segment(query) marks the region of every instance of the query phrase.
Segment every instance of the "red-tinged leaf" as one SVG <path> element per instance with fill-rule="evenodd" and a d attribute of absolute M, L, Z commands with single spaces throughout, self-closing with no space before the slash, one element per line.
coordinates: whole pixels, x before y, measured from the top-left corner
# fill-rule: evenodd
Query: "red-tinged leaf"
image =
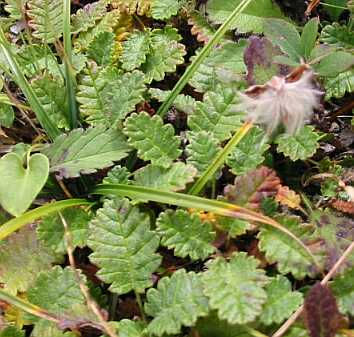
<path fill-rule="evenodd" d="M 227 200 L 228 201 L 252 209 L 259 209 L 261 204 L 262 200 L 268 197 L 272 197 L 276 195 L 280 187 L 280 180 L 275 171 L 267 167 L 263 166 L 259 168 L 235 179 L 234 185 L 227 185 L 224 190 L 224 194 Z"/>
<path fill-rule="evenodd" d="M 338 309 L 335 297 L 330 289 L 326 286 L 318 282 L 310 290 L 305 299 L 304 309 L 306 326 L 311 337 L 334 337 L 341 324 L 341 316 Z"/>
<path fill-rule="evenodd" d="M 215 30 L 202 15 L 198 12 L 191 12 L 188 20 L 188 24 L 192 26 L 191 29 L 191 33 L 196 36 L 197 40 L 200 42 L 207 43 L 211 38 L 215 32 Z"/>
<path fill-rule="evenodd" d="M 345 213 L 354 215 L 354 202 L 352 201 L 347 201 L 336 199 L 331 204 L 331 206 L 337 210 L 338 210 Z"/>
<path fill-rule="evenodd" d="M 290 189 L 286 186 L 280 186 L 280 187 L 275 198 L 279 203 L 293 209 L 299 209 L 301 200 L 300 196 L 294 191 Z"/>

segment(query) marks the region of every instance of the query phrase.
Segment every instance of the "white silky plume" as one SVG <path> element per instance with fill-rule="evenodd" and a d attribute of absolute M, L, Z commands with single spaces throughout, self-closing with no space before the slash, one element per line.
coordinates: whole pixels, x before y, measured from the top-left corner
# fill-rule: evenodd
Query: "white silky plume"
<path fill-rule="evenodd" d="M 275 76 L 265 85 L 265 90 L 255 97 L 251 97 L 246 94 L 240 94 L 241 102 L 235 109 L 246 112 L 248 118 L 254 122 L 262 125 L 266 127 L 268 133 L 272 133 L 281 122 L 284 125 L 287 133 L 294 134 L 304 126 L 305 122 L 311 119 L 314 109 L 318 107 L 320 102 L 320 98 L 323 93 L 315 88 L 313 82 L 313 73 L 310 69 L 304 72 L 299 80 L 292 82 L 287 82 L 285 78 L 281 77 Z"/>

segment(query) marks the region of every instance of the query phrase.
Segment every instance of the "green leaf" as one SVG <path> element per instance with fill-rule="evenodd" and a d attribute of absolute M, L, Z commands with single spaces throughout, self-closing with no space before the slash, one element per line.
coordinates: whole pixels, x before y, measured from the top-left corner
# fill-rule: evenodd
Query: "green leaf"
<path fill-rule="evenodd" d="M 208 22 L 206 17 L 200 12 L 196 10 L 189 13 L 188 24 L 192 25 L 191 32 L 194 35 L 196 35 L 196 37 L 199 42 L 202 42 L 206 43 L 212 38 L 216 31 L 212 25 Z"/>
<path fill-rule="evenodd" d="M 152 165 L 152 164 L 145 166 L 134 173 L 134 184 L 139 185 L 145 186 L 167 191 L 175 191 L 184 190 L 187 184 L 193 181 L 193 179 L 196 175 L 196 170 L 193 166 L 185 164 L 181 162 L 177 162 L 172 164 L 169 168 L 164 168 Z"/>
<path fill-rule="evenodd" d="M 134 321 L 126 319 L 123 319 L 119 321 L 118 326 L 119 336 L 122 337 L 141 337 L 145 336 L 144 329 L 145 331 L 145 325 L 143 322 L 139 321 Z"/>
<path fill-rule="evenodd" d="M 322 4 L 322 5 L 325 10 L 330 16 L 332 20 L 337 20 L 340 18 L 339 17 L 346 7 L 348 0 L 324 0 Z M 330 5 L 328 6 L 324 5 L 326 4 Z"/>
<path fill-rule="evenodd" d="M 316 269 L 313 265 L 313 261 L 309 257 L 304 251 L 298 249 L 298 243 L 294 242 L 291 238 L 281 232 L 269 227 L 262 227 L 258 235 L 259 243 L 259 249 L 263 252 L 265 252 L 265 256 L 269 263 L 277 263 L 277 268 L 281 274 L 291 273 L 296 279 L 303 279 L 306 275 L 313 277 L 317 273 Z M 309 241 L 309 231 L 305 226 L 301 226 L 298 219 L 295 217 L 286 217 L 284 216 L 277 219 L 282 225 L 301 239 Z"/>
<path fill-rule="evenodd" d="M 127 40 L 122 43 L 123 48 L 122 53 L 120 60 L 122 63 L 122 68 L 129 71 L 135 69 L 139 67 L 144 63 L 145 63 L 147 54 L 150 52 L 150 31 L 135 31 L 130 34 Z"/>
<path fill-rule="evenodd" d="M 10 18 L 11 18 L 15 20 L 20 20 L 23 18 L 23 14 L 25 11 L 25 6 L 28 0 L 6 0 L 4 8 L 7 13 L 8 11 Z"/>
<path fill-rule="evenodd" d="M 195 88 L 199 92 L 213 91 L 216 90 L 217 85 L 223 82 L 226 76 L 227 77 L 234 81 L 241 81 L 246 71 L 246 67 L 244 61 L 244 51 L 247 44 L 245 40 L 241 40 L 237 43 L 233 42 L 226 42 L 215 48 L 210 53 L 210 54 L 198 68 L 189 82 L 189 84 Z M 191 60 L 193 60 L 192 56 Z"/>
<path fill-rule="evenodd" d="M 321 32 L 320 41 L 330 45 L 333 45 L 337 47 L 352 48 L 354 47 L 354 32 L 347 26 L 339 24 L 335 22 L 331 25 L 327 25 L 323 28 Z"/>
<path fill-rule="evenodd" d="M 153 18 L 157 20 L 164 20 L 168 19 L 172 16 L 177 15 L 178 12 L 182 7 L 185 1 L 181 0 L 152 0 L 151 7 L 151 13 Z"/>
<path fill-rule="evenodd" d="M 240 219 L 217 216 L 216 219 L 217 219 L 217 223 L 220 228 L 221 229 L 227 232 L 228 235 L 233 238 L 246 233 L 251 227 L 250 223 L 246 221 Z"/>
<path fill-rule="evenodd" d="M 47 114 L 50 118 L 59 128 L 63 128 L 68 129 L 67 114 L 68 116 L 68 104 L 63 79 L 46 74 L 42 76 L 35 78 L 31 83 L 34 91 L 37 96 L 40 103 Z"/>
<path fill-rule="evenodd" d="M 177 65 L 184 63 L 184 57 L 186 53 L 184 44 L 178 43 L 182 38 L 181 37 L 174 28 L 167 28 L 163 29 L 156 29 L 151 32 L 150 43 L 150 52 L 146 58 L 146 62 L 142 65 L 142 69 L 146 76 L 146 81 L 150 84 L 153 80 L 160 81 L 164 79 L 166 73 L 176 72 Z"/>
<path fill-rule="evenodd" d="M 319 73 L 320 76 L 324 76 L 333 77 L 344 71 L 348 70 L 350 68 L 354 65 L 354 56 L 352 53 L 341 51 L 335 51 L 324 57 L 319 63 L 314 66 L 315 71 Z"/>
<path fill-rule="evenodd" d="M 161 261 L 160 256 L 155 252 L 159 244 L 159 239 L 157 235 L 150 230 L 150 224 L 149 217 L 145 214 L 140 212 L 138 208 L 130 205 L 127 199 L 115 200 L 106 200 L 103 207 L 97 211 L 96 217 L 90 222 L 90 236 L 88 244 L 94 252 L 90 255 L 90 260 L 100 268 L 97 274 L 104 282 L 111 283 L 110 290 L 115 293 L 122 294 L 127 293 L 132 290 L 140 293 L 152 285 L 151 275 L 159 265 Z"/>
<path fill-rule="evenodd" d="M 113 58 L 113 54 L 115 46 L 115 34 L 108 32 L 102 32 L 95 36 L 92 42 L 90 43 L 87 54 L 93 60 L 99 65 L 107 65 L 111 63 Z"/>
<path fill-rule="evenodd" d="M 198 132 L 188 132 L 187 136 L 189 141 L 189 143 L 186 148 L 187 159 L 187 163 L 191 164 L 198 169 L 198 175 L 201 175 L 208 167 L 219 151 L 220 147 L 218 145 L 219 141 L 213 137 L 212 133 L 205 131 L 200 131 Z"/>
<path fill-rule="evenodd" d="M 301 52 L 303 56 L 307 59 L 310 57 L 311 53 L 315 46 L 317 38 L 318 33 L 319 19 L 317 18 L 313 18 L 307 22 L 303 29 L 301 36 L 300 43 L 302 52 Z"/>
<path fill-rule="evenodd" d="M 221 256 L 207 262 L 208 270 L 203 274 L 204 292 L 209 298 L 211 308 L 218 310 L 219 319 L 226 320 L 231 324 L 244 324 L 253 321 L 262 311 L 262 306 L 266 301 L 267 295 L 263 287 L 269 282 L 264 270 L 257 268 L 258 262 L 255 258 L 248 256 L 245 252 L 235 253 L 228 262 Z"/>
<path fill-rule="evenodd" d="M 38 237 L 41 240 L 55 252 L 60 254 L 64 254 L 67 252 L 64 226 L 60 217 L 58 214 L 51 214 L 43 219 L 37 228 Z M 88 223 L 91 217 L 82 208 L 70 208 L 62 211 L 62 214 L 67 223 L 72 239 L 73 248 L 86 246 L 86 242 L 88 237 Z"/>
<path fill-rule="evenodd" d="M 100 0 L 95 2 L 88 4 L 81 8 L 73 15 L 72 14 L 71 23 L 72 25 L 71 30 L 73 34 L 76 34 L 83 31 L 87 31 L 88 29 L 93 27 L 96 25 L 97 21 L 101 19 L 106 15 L 107 11 L 107 0 Z"/>
<path fill-rule="evenodd" d="M 174 127 L 170 124 L 163 124 L 162 118 L 157 115 L 150 117 L 145 111 L 138 114 L 134 113 L 125 121 L 124 133 L 129 137 L 129 144 L 138 150 L 138 157 L 146 161 L 150 160 L 154 165 L 163 167 L 164 168 L 168 168 L 174 160 L 178 158 L 181 152 L 179 148 L 180 140 L 178 136 L 174 136 Z"/>
<path fill-rule="evenodd" d="M 76 337 L 75 333 L 69 332 L 64 332 L 58 328 L 56 324 L 49 321 L 41 320 L 35 324 L 32 332 L 30 336 L 31 337 Z"/>
<path fill-rule="evenodd" d="M 270 0 L 258 0 L 255 2 L 251 2 L 249 6 L 244 10 L 242 14 L 238 16 L 229 29 L 233 29 L 237 28 L 239 32 L 247 32 L 252 31 L 258 33 L 263 32 L 264 18 L 275 17 L 281 18 L 284 17 L 278 6 Z M 230 0 L 226 2 L 223 0 L 209 0 L 207 4 L 207 12 L 210 20 L 217 24 L 220 24 L 224 22 L 235 8 L 241 3 L 241 0 Z"/>
<path fill-rule="evenodd" d="M 240 175 L 245 174 L 254 169 L 264 161 L 264 152 L 268 150 L 270 146 L 265 141 L 265 132 L 261 129 L 257 127 L 253 127 L 234 149 L 231 153 L 227 159 L 226 164 L 231 168 L 231 172 L 236 175 Z"/>
<path fill-rule="evenodd" d="M 103 180 L 103 184 L 120 184 L 120 183 L 124 184 L 128 184 L 130 180 L 129 179 L 130 175 L 131 175 L 127 168 L 119 165 L 118 165 L 114 167 L 107 173 L 107 175 Z"/>
<path fill-rule="evenodd" d="M 81 129 L 75 129 L 66 135 L 62 135 L 56 138 L 53 144 L 42 151 L 49 157 L 51 165 L 50 172 L 58 172 L 63 177 L 77 177 L 81 174 L 87 174 L 95 172 L 100 169 L 113 165 L 113 161 L 118 161 L 127 156 L 130 150 L 124 136 L 120 131 L 112 129 L 107 130 L 103 127 L 98 127 L 85 130 Z"/>
<path fill-rule="evenodd" d="M 203 131 L 211 133 L 214 137 L 220 141 L 228 139 L 236 129 L 240 127 L 242 123 L 241 121 L 242 115 L 234 112 L 236 104 L 238 103 L 238 98 L 233 89 L 225 86 L 219 86 L 215 92 L 207 92 L 204 96 L 203 102 L 197 102 L 197 107 L 194 113 L 188 117 L 188 125 L 191 130 L 195 132 Z"/>
<path fill-rule="evenodd" d="M 275 45 L 279 46 L 282 51 L 289 56 L 292 60 L 296 61 L 300 61 L 301 55 L 302 57 L 303 45 L 302 47 L 300 36 L 295 26 L 292 24 L 280 19 L 266 19 L 264 27 L 265 36 Z"/>
<path fill-rule="evenodd" d="M 19 216 L 29 208 L 31 204 L 43 187 L 47 180 L 49 173 L 49 160 L 45 155 L 37 153 L 31 156 L 28 155 L 24 158 L 15 153 L 9 153 L 0 158 L 0 175 L 2 178 L 0 181 L 0 203 L 6 211 L 15 216 Z M 12 192 L 16 190 L 16 194 Z M 25 168 L 24 165 L 24 160 L 25 158 Z"/>
<path fill-rule="evenodd" d="M 333 281 L 330 286 L 337 300 L 338 305 L 340 310 L 343 314 L 348 314 L 354 317 L 354 267 L 347 269 L 342 275 L 338 275 Z"/>
<path fill-rule="evenodd" d="M 30 19 L 29 24 L 33 29 L 33 36 L 40 39 L 46 43 L 50 43 L 54 42 L 61 37 L 63 29 L 63 2 L 59 2 L 56 0 L 29 0 L 27 4 L 29 10 L 26 12 Z"/>
<path fill-rule="evenodd" d="M 183 210 L 171 211 L 173 210 L 167 210 L 159 215 L 157 222 L 157 230 L 161 237 L 161 244 L 170 249 L 174 248 L 174 255 L 184 258 L 189 255 L 192 260 L 204 259 L 213 253 L 215 249 L 212 243 L 215 238 L 215 232 L 213 232 L 212 225 L 207 222 L 202 222 L 197 213 L 191 214 Z"/>
<path fill-rule="evenodd" d="M 46 247 L 37 238 L 35 230 L 26 227 L 8 237 L 0 246 L 0 282 L 4 285 L 4 289 L 8 292 L 15 295 L 19 292 L 23 293 L 30 289 L 36 279 L 39 272 L 49 270 L 54 261 L 54 257 Z"/>
<path fill-rule="evenodd" d="M 15 117 L 14 110 L 12 106 L 4 103 L 0 103 L 0 127 L 2 126 L 8 128 L 10 128 L 12 125 L 14 121 Z"/>
<path fill-rule="evenodd" d="M 289 317 L 303 302 L 303 297 L 301 293 L 296 291 L 292 291 L 290 282 L 285 276 L 278 275 L 277 277 L 272 279 L 270 283 L 266 285 L 265 289 L 267 293 L 267 300 L 264 305 L 262 313 L 260 317 L 260 321 L 265 325 L 269 325 L 274 323 L 279 324 Z"/>
<path fill-rule="evenodd" d="M 332 77 L 326 78 L 324 82 L 326 94 L 326 100 L 328 100 L 333 97 L 336 98 L 342 98 L 346 93 L 350 93 L 354 91 L 354 69 L 352 69 L 345 72 L 339 73 L 336 77 Z"/>
<path fill-rule="evenodd" d="M 164 333 L 169 334 L 178 334 L 181 330 L 182 326 L 193 326 L 196 322 L 198 317 L 204 316 L 208 314 L 208 300 L 203 294 L 203 285 L 201 281 L 200 275 L 191 272 L 187 273 L 183 268 L 174 273 L 169 277 L 163 277 L 159 282 L 156 289 L 149 289 L 147 293 L 147 300 L 145 304 L 145 310 L 148 315 L 154 317 L 148 326 L 148 332 L 161 337 Z"/>
<path fill-rule="evenodd" d="M 294 161 L 299 160 L 304 160 L 313 156 L 317 150 L 319 146 L 318 142 L 320 138 L 319 134 L 315 132 L 313 126 L 306 126 L 300 129 L 298 133 L 294 135 L 286 134 L 285 133 L 280 135 L 276 138 L 275 143 L 278 144 L 277 152 L 282 153 L 286 156 L 290 157 L 290 159 Z"/>
<path fill-rule="evenodd" d="M 9 326 L 0 332 L 0 337 L 25 337 L 25 331 L 17 329 L 17 328 L 13 326 Z"/>

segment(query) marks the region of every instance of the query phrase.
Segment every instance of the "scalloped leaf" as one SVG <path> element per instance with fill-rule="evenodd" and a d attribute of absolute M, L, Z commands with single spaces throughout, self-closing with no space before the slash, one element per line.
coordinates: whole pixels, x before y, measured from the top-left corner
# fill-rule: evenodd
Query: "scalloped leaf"
<path fill-rule="evenodd" d="M 159 245 L 159 239 L 155 232 L 150 230 L 150 221 L 148 215 L 140 212 L 138 208 L 130 205 L 127 199 L 113 200 L 105 200 L 103 207 L 97 211 L 96 217 L 90 222 L 90 236 L 88 244 L 93 251 L 89 259 L 100 268 L 97 274 L 104 282 L 111 284 L 109 290 L 115 293 L 124 294 L 132 290 L 140 293 L 152 285 L 152 280 L 151 275 L 157 268 L 161 261 L 161 257 L 155 252 Z"/>
<path fill-rule="evenodd" d="M 67 252 L 64 227 L 61 219 L 58 214 L 52 214 L 43 218 L 38 227 L 37 228 L 37 233 L 40 240 L 41 240 L 55 252 L 59 254 L 64 254 Z M 72 240 L 73 248 L 78 247 L 83 248 L 86 244 L 88 236 L 88 223 L 91 218 L 82 208 L 68 208 L 61 212 L 68 225 L 69 230 L 71 234 Z"/>
<path fill-rule="evenodd" d="M 28 0 L 6 0 L 5 3 L 4 8 L 7 13 L 9 13 L 9 17 L 17 21 L 17 20 L 21 20 L 23 17 L 23 13 L 25 13 L 25 6 Z"/>
<path fill-rule="evenodd" d="M 193 326 L 196 322 L 198 317 L 206 316 L 208 313 L 208 301 L 203 292 L 203 285 L 200 276 L 192 272 L 187 273 L 183 268 L 174 273 L 169 277 L 164 277 L 158 282 L 157 289 L 149 289 L 147 293 L 147 300 L 144 307 L 147 314 L 155 318 L 148 324 L 148 331 L 153 334 L 160 336 L 164 334 L 178 334 L 181 330 L 182 326 Z"/>
<path fill-rule="evenodd" d="M 83 31 L 87 31 L 90 28 L 94 27 L 100 19 L 101 19 L 106 15 L 107 11 L 107 0 L 100 0 L 93 3 L 90 3 L 79 9 L 71 18 L 71 23 L 72 27 L 71 30 L 73 34 L 76 34 Z"/>
<path fill-rule="evenodd" d="M 169 168 L 164 168 L 150 164 L 145 166 L 134 173 L 134 184 L 142 186 L 150 187 L 161 190 L 166 191 L 177 191 L 184 190 L 188 183 L 192 182 L 197 173 L 195 168 L 191 165 L 187 165 L 181 162 L 177 162 L 172 164 Z"/>
<path fill-rule="evenodd" d="M 33 284 L 36 279 L 38 273 L 50 269 L 51 265 L 54 261 L 54 257 L 44 244 L 41 243 L 37 238 L 35 230 L 28 227 L 25 227 L 19 231 L 10 235 L 0 246 L 0 283 L 4 283 L 4 289 L 10 293 L 15 294 L 18 292 L 26 292 Z"/>
<path fill-rule="evenodd" d="M 188 116 L 188 127 L 194 132 L 204 131 L 209 132 L 217 139 L 221 141 L 225 140 L 231 137 L 232 133 L 242 125 L 242 114 L 236 113 L 234 112 L 235 106 L 238 102 L 238 98 L 232 88 L 224 86 L 218 86 L 216 92 L 207 92 L 204 96 L 203 102 L 197 102 L 197 106 L 195 112 Z"/>
<path fill-rule="evenodd" d="M 194 87 L 197 92 L 215 91 L 218 84 L 226 82 L 240 82 L 246 72 L 246 67 L 244 61 L 244 53 L 247 43 L 245 40 L 241 40 L 237 43 L 229 41 L 222 43 L 211 51 L 210 55 L 208 56 L 198 68 L 189 82 L 190 85 Z M 196 57 L 194 56 L 191 61 Z"/>
<path fill-rule="evenodd" d="M 67 120 L 68 109 L 68 105 L 64 83 L 62 78 L 54 77 L 50 75 L 46 74 L 42 76 L 35 78 L 31 83 L 34 91 L 37 96 L 40 103 L 47 114 L 54 123 L 60 128 L 68 129 L 69 126 Z"/>
<path fill-rule="evenodd" d="M 107 173 L 107 176 L 103 179 L 102 183 L 107 184 L 129 184 L 130 182 L 129 178 L 131 174 L 126 167 L 123 167 L 119 165 L 118 165 L 114 167 Z"/>
<path fill-rule="evenodd" d="M 332 25 L 327 25 L 323 28 L 321 32 L 320 41 L 331 45 L 335 45 L 336 47 L 353 48 L 354 44 L 354 31 L 350 30 L 348 26 L 338 24 L 338 23 L 334 22 Z"/>
<path fill-rule="evenodd" d="M 111 3 L 113 7 L 120 7 L 126 11 L 129 13 L 127 14 L 132 14 L 136 13 L 139 15 L 144 15 L 149 16 L 150 12 L 151 0 L 111 0 Z"/>
<path fill-rule="evenodd" d="M 145 73 L 147 82 L 150 83 L 154 80 L 156 81 L 160 81 L 164 79 L 166 73 L 176 72 L 177 65 L 184 63 L 184 57 L 186 54 L 185 46 L 178 42 L 182 39 L 175 28 L 166 28 L 164 29 L 156 29 L 151 32 L 150 43 L 150 52 L 146 57 L 146 62 L 142 65 L 141 70 Z"/>
<path fill-rule="evenodd" d="M 201 12 L 196 11 L 192 11 L 194 12 L 189 13 L 188 24 L 192 26 L 191 31 L 192 34 L 196 36 L 197 40 L 200 42 L 206 43 L 211 39 L 215 32 L 215 30 L 209 23 L 204 16 L 199 13 Z"/>
<path fill-rule="evenodd" d="M 103 66 L 111 64 L 113 60 L 113 55 L 115 47 L 115 35 L 111 32 L 102 32 L 95 36 L 93 40 L 89 45 L 87 53 L 89 58 L 96 62 L 99 66 L 103 65 Z"/>
<path fill-rule="evenodd" d="M 276 195 L 280 186 L 280 180 L 275 171 L 267 167 L 263 166 L 258 169 L 248 172 L 247 175 L 236 177 L 233 185 L 227 185 L 224 190 L 224 195 L 227 201 L 238 205 L 253 209 L 259 209 L 263 200 Z"/>
<path fill-rule="evenodd" d="M 76 337 L 78 336 L 71 332 L 64 332 L 58 328 L 56 324 L 48 321 L 42 320 L 38 322 L 37 321 L 31 333 L 30 337 Z"/>
<path fill-rule="evenodd" d="M 125 319 L 121 319 L 123 320 L 120 320 L 118 324 L 117 324 L 120 337 L 141 337 L 145 336 L 145 323 L 144 323 L 140 321 L 136 321 Z"/>
<path fill-rule="evenodd" d="M 263 155 L 265 151 L 269 150 L 270 145 L 265 142 L 265 132 L 261 129 L 257 127 L 253 127 L 234 149 L 232 151 L 228 157 L 225 163 L 230 167 L 232 174 L 239 175 L 246 174 L 250 171 L 257 168 L 258 165 L 262 164 L 265 159 Z"/>
<path fill-rule="evenodd" d="M 269 325 L 274 323 L 279 324 L 289 317 L 303 302 L 303 298 L 302 293 L 296 291 L 292 291 L 292 286 L 289 280 L 285 276 L 278 275 L 277 277 L 272 279 L 270 283 L 266 285 L 265 289 L 267 293 L 267 300 L 264 305 L 262 313 L 260 317 L 260 321 L 265 325 Z"/>
<path fill-rule="evenodd" d="M 317 272 L 312 260 L 309 256 L 303 249 L 299 250 L 298 245 L 295 241 L 285 234 L 274 228 L 268 227 L 261 227 L 260 232 L 257 236 L 259 240 L 259 249 L 266 254 L 265 255 L 269 263 L 277 263 L 277 268 L 281 274 L 291 273 L 296 279 L 302 279 L 306 276 L 314 277 Z M 310 240 L 310 234 L 309 229 L 304 226 L 300 225 L 298 218 L 282 216 L 277 218 L 278 222 L 305 242 Z"/>
<path fill-rule="evenodd" d="M 337 300 L 338 305 L 340 310 L 343 314 L 349 314 L 354 317 L 354 267 L 348 269 L 341 275 L 337 275 L 333 281 L 330 286 Z"/>
<path fill-rule="evenodd" d="M 202 222 L 198 214 L 191 214 L 184 210 L 176 210 L 178 211 L 167 210 L 159 215 L 157 222 L 157 231 L 161 237 L 161 244 L 170 249 L 174 249 L 174 255 L 184 258 L 188 255 L 192 260 L 205 259 L 215 251 L 215 247 L 211 244 L 215 238 L 215 232 L 214 232 L 211 224 L 207 222 Z"/>
<path fill-rule="evenodd" d="M 40 39 L 46 43 L 50 43 L 54 42 L 61 37 L 63 29 L 63 2 L 55 0 L 30 0 L 26 3 L 28 8 L 27 13 L 30 19 L 29 24 L 33 29 L 33 36 Z"/>
<path fill-rule="evenodd" d="M 181 9 L 185 2 L 185 0 L 152 0 L 151 7 L 151 14 L 154 19 L 159 20 L 165 20 L 170 18 L 173 16 L 177 15 L 178 11 Z"/>
<path fill-rule="evenodd" d="M 120 131 L 112 129 L 107 130 L 103 127 L 85 129 L 75 129 L 66 135 L 62 135 L 56 138 L 54 142 L 41 152 L 46 154 L 50 160 L 50 172 L 56 172 L 62 177 L 68 178 L 71 177 L 77 177 L 81 174 L 86 174 L 93 173 L 100 169 L 113 165 L 113 161 L 118 161 L 127 156 L 130 150 L 130 148 L 126 142 L 124 135 Z"/>
<path fill-rule="evenodd" d="M 284 16 L 278 6 L 271 0 L 257 0 L 257 2 L 251 2 L 247 7 L 233 22 L 230 27 L 230 29 L 236 29 L 240 32 L 247 32 L 251 31 L 255 33 L 263 32 L 265 18 L 273 17 L 278 18 L 283 18 Z M 226 2 L 223 0 L 209 0 L 207 4 L 207 11 L 209 19 L 216 24 L 221 24 L 225 22 L 232 12 L 241 2 L 241 0 L 230 0 Z"/>
<path fill-rule="evenodd" d="M 205 131 L 201 131 L 197 132 L 188 132 L 187 136 L 189 141 L 189 143 L 186 148 L 187 159 L 187 163 L 191 164 L 198 169 L 198 175 L 201 175 L 208 167 L 219 151 L 220 147 L 218 145 L 219 141 L 209 132 Z"/>
<path fill-rule="evenodd" d="M 226 320 L 231 324 L 245 324 L 254 320 L 262 311 L 262 307 L 268 297 L 263 287 L 269 282 L 264 270 L 257 268 L 259 262 L 254 258 L 246 255 L 246 253 L 241 252 L 232 254 L 231 260 L 227 261 L 221 256 L 207 262 L 208 270 L 204 273 L 202 277 L 204 285 L 204 292 L 209 298 L 210 308 L 218 310 L 219 319 Z"/>
<path fill-rule="evenodd" d="M 336 98 L 342 98 L 346 93 L 350 93 L 354 91 L 354 69 L 352 69 L 345 72 L 343 72 L 339 74 L 335 77 L 331 77 L 325 78 L 324 83 L 325 88 L 326 92 L 326 100 L 328 100 L 333 97 Z"/>
<path fill-rule="evenodd" d="M 8 326 L 10 327 L 7 327 L 0 332 L 0 337 L 25 337 L 25 332 L 24 330 L 20 330 L 16 327 L 12 326 Z"/>
<path fill-rule="evenodd" d="M 300 160 L 305 160 L 313 156 L 317 150 L 319 146 L 318 142 L 320 138 L 319 134 L 315 132 L 313 126 L 306 126 L 300 129 L 298 133 L 294 135 L 286 134 L 286 133 L 279 135 L 274 142 L 278 145 L 277 152 L 282 153 L 293 161 Z"/>
<path fill-rule="evenodd" d="M 162 118 L 157 115 L 150 117 L 145 111 L 138 114 L 135 113 L 126 119 L 125 123 L 125 127 L 123 131 L 129 138 L 128 140 L 130 145 L 137 149 L 139 158 L 148 161 L 150 160 L 152 164 L 166 168 L 171 167 L 172 162 L 180 156 L 181 152 L 179 148 L 180 138 L 174 135 L 174 127 L 170 124 L 164 124 Z"/>

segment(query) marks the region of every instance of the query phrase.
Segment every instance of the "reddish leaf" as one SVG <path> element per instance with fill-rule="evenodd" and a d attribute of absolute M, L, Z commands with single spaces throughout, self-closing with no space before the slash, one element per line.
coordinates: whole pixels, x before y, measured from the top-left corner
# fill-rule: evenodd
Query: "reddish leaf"
<path fill-rule="evenodd" d="M 280 180 L 275 171 L 267 167 L 263 166 L 247 174 L 247 175 L 236 177 L 234 185 L 227 185 L 224 190 L 224 195 L 229 202 L 253 209 L 259 209 L 263 199 L 274 196 L 277 194 L 280 187 Z"/>
<path fill-rule="evenodd" d="M 334 337 L 341 324 L 341 316 L 338 309 L 335 297 L 330 289 L 326 286 L 318 282 L 310 290 L 305 299 L 304 307 L 305 321 L 310 337 Z"/>
<path fill-rule="evenodd" d="M 286 186 L 280 186 L 280 187 L 275 198 L 280 204 L 288 206 L 289 208 L 298 209 L 300 208 L 300 204 L 301 200 L 299 195 L 294 191 L 290 189 Z"/>
<path fill-rule="evenodd" d="M 345 213 L 354 215 L 354 202 L 352 201 L 346 201 L 337 199 L 332 202 L 331 206 L 336 209 L 340 211 Z"/>
<path fill-rule="evenodd" d="M 204 17 L 197 12 L 191 12 L 188 20 L 188 24 L 192 26 L 191 29 L 191 33 L 196 36 L 196 37 L 199 42 L 203 42 L 204 44 L 208 42 L 215 32 L 215 31 L 210 25 Z"/>

